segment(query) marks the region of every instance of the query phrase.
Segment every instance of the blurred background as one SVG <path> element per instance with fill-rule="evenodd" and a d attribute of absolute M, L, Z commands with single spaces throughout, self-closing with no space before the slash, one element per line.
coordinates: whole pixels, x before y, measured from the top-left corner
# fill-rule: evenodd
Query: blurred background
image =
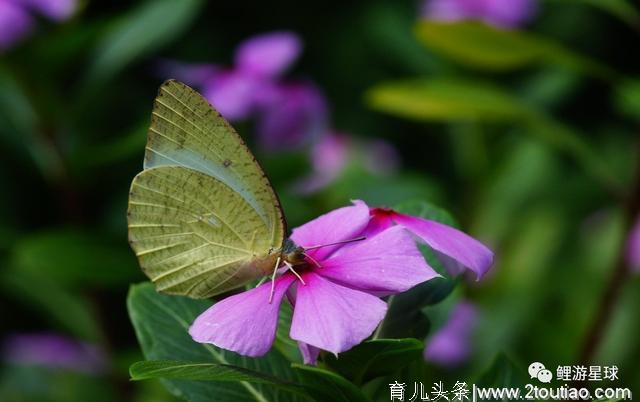
<path fill-rule="evenodd" d="M 127 243 L 126 214 L 128 191 L 132 178 L 140 171 L 152 105 L 158 86 L 167 78 L 177 78 L 197 88 L 229 119 L 250 145 L 280 195 L 291 228 L 357 198 L 375 206 L 394 206 L 409 200 L 423 200 L 448 210 L 461 228 L 490 246 L 496 252 L 496 264 L 482 281 L 466 280 L 440 308 L 428 312 L 435 328 L 452 330 L 463 347 L 451 355 L 427 352 L 427 368 L 434 378 L 473 380 L 497 359 L 507 358 L 523 369 L 536 360 L 550 367 L 583 363 L 619 366 L 620 380 L 614 383 L 639 392 L 640 227 L 633 227 L 640 211 L 639 153 L 640 149 L 640 10 L 635 2 L 622 0 L 460 0 L 325 2 L 207 2 L 200 0 L 154 0 L 148 1 L 0 0 L 0 273 L 0 340 L 2 344 L 0 397 L 1 401 L 173 401 L 158 381 L 129 383 L 128 366 L 142 357 L 125 306 L 128 285 L 145 280 Z M 450 322 L 454 312 L 465 315 L 462 325 Z"/>

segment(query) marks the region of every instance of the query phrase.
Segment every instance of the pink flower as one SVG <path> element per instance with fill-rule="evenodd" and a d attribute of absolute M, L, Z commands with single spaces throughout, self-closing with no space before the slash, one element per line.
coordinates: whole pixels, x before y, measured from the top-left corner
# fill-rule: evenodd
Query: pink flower
<path fill-rule="evenodd" d="M 305 363 L 315 363 L 321 349 L 336 353 L 343 352 L 358 344 L 371 335 L 386 314 L 387 305 L 378 297 L 403 292 L 418 284 L 439 276 L 426 262 L 409 232 L 401 225 L 391 225 L 381 230 L 375 213 L 363 201 L 355 201 L 353 206 L 337 209 L 293 230 L 291 239 L 295 244 L 307 249 L 308 261 L 296 268 L 303 283 L 291 271 L 286 271 L 275 280 L 273 298 L 269 304 L 271 284 L 267 283 L 218 302 L 196 318 L 189 332 L 196 342 L 207 343 L 248 356 L 261 356 L 268 352 L 275 338 L 280 303 L 286 298 L 294 306 L 290 337 L 298 341 Z M 356 238 L 369 233 L 364 241 L 312 249 L 313 246 L 334 243 Z"/>
<path fill-rule="evenodd" d="M 449 319 L 445 325 L 431 337 L 425 350 L 424 355 L 425 360 L 446 367 L 454 367 L 459 365 L 467 360 L 471 352 L 471 344 L 470 339 L 477 322 L 478 313 L 476 307 L 472 304 L 468 302 L 462 302 L 455 307 Z"/>

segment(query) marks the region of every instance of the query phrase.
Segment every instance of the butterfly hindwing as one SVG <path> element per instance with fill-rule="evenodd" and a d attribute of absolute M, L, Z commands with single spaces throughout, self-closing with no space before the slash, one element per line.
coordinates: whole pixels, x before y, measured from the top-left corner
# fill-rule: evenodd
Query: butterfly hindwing
<path fill-rule="evenodd" d="M 273 240 L 269 230 L 253 208 L 236 192 L 216 179 L 197 171 L 181 167 L 162 166 L 145 170 L 135 177 L 131 186 L 129 204 L 129 238 L 144 272 L 156 284 L 158 291 L 200 298 L 205 298 L 232 289 L 269 272 L 273 267 L 275 259 L 268 251 Z"/>
<path fill-rule="evenodd" d="M 161 86 L 154 105 L 145 156 L 144 170 L 134 178 L 130 193 L 128 215 L 130 241 L 143 270 L 156 285 L 159 291 L 199 298 L 209 297 L 237 287 L 270 272 L 276 260 L 274 252 L 282 246 L 285 233 L 285 222 L 277 196 L 256 160 L 236 132 L 208 103 L 200 94 L 182 83 L 170 79 Z"/>

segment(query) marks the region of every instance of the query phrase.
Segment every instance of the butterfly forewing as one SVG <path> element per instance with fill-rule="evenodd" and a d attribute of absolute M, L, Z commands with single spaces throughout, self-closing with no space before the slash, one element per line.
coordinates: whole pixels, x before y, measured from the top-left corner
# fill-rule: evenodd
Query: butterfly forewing
<path fill-rule="evenodd" d="M 174 80 L 163 83 L 155 100 L 145 157 L 145 168 L 161 166 L 182 166 L 202 172 L 221 181 L 237 192 L 251 205 L 270 228 L 276 233 L 283 236 L 285 231 L 282 214 L 278 199 L 266 176 L 251 153 L 237 133 L 203 97 L 191 88 Z"/>
<path fill-rule="evenodd" d="M 271 271 L 276 260 L 274 250 L 280 248 L 284 239 L 285 226 L 278 199 L 261 169 L 238 135 L 202 97 L 190 88 L 174 81 L 168 81 L 161 88 L 155 103 L 145 158 L 145 170 L 135 177 L 131 187 L 128 216 L 130 241 L 143 270 L 156 285 L 159 291 L 199 298 L 205 298 L 235 288 Z"/>

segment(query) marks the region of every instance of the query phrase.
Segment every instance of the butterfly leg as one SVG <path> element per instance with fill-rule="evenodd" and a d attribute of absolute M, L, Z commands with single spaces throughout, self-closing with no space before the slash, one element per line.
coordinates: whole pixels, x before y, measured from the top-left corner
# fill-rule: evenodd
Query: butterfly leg
<path fill-rule="evenodd" d="M 284 261 L 284 264 L 287 266 L 288 270 L 292 272 L 300 281 L 303 285 L 307 285 L 306 284 L 300 275 L 293 269 L 293 265 L 291 265 L 288 261 Z"/>
<path fill-rule="evenodd" d="M 308 259 L 318 268 L 322 268 L 322 267 L 319 262 L 312 257 L 308 254 L 307 253 L 303 253 L 304 256 Z"/>
<path fill-rule="evenodd" d="M 275 277 L 282 257 L 278 257 L 275 264 L 273 272 L 271 276 L 271 288 L 269 296 L 269 301 L 268 299 L 269 304 L 271 304 L 273 297 L 273 296 L 275 289 Z"/>

